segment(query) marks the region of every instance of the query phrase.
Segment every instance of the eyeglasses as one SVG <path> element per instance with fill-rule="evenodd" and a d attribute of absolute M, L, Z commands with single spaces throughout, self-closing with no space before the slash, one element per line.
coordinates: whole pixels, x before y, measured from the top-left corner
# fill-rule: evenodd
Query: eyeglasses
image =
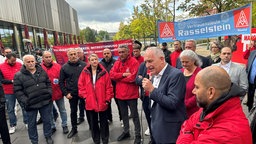
<path fill-rule="evenodd" d="M 219 48 L 217 47 L 210 47 L 213 48 Z"/>

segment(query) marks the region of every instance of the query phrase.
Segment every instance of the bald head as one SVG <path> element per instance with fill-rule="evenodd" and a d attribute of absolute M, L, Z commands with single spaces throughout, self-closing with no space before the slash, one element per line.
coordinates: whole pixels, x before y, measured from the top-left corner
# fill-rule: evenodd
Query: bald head
<path fill-rule="evenodd" d="M 213 102 L 217 99 L 224 94 L 228 92 L 231 86 L 231 81 L 229 76 L 227 72 L 222 68 L 218 66 L 211 66 L 203 69 L 197 74 L 194 82 L 195 86 L 194 90 L 193 88 L 193 93 L 194 95 L 195 93 L 198 106 L 205 108 L 206 108 Z"/>
<path fill-rule="evenodd" d="M 207 88 L 212 87 L 213 87 L 218 90 L 223 91 L 228 91 L 231 85 L 231 82 L 230 77 L 226 71 L 222 68 L 218 66 L 209 66 L 211 67 L 207 67 L 202 70 L 197 74 L 199 78 L 200 77 L 201 77 L 201 81 Z"/>
<path fill-rule="evenodd" d="M 50 51 L 43 51 L 43 57 L 42 55 L 43 63 L 48 66 L 51 65 L 53 60 L 52 59 L 52 55 Z"/>

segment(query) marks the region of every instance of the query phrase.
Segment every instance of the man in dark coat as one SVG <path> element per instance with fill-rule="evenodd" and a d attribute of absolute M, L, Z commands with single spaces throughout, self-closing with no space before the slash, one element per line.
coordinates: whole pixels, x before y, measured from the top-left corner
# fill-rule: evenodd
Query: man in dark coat
<path fill-rule="evenodd" d="M 77 52 L 77 50 L 72 48 L 70 49 L 68 49 L 67 53 L 69 61 L 63 65 L 60 72 L 59 84 L 62 92 L 62 95 L 69 99 L 70 106 L 71 112 L 70 117 L 71 115 L 71 121 L 72 129 L 68 135 L 67 138 L 72 138 L 77 132 L 77 110 L 79 98 L 78 95 L 78 81 L 80 74 L 86 65 L 84 61 L 79 60 Z"/>
<path fill-rule="evenodd" d="M 38 110 L 42 118 L 43 124 L 44 129 L 43 129 L 47 144 L 53 144 L 53 141 L 51 137 L 52 133 L 51 128 L 50 116 L 48 115 L 51 113 L 52 109 L 52 90 L 50 81 L 45 71 L 38 65 L 36 65 L 36 61 L 34 56 L 32 55 L 24 55 L 23 60 L 24 64 L 20 71 L 15 74 L 14 81 L 14 92 L 18 100 L 23 107 L 24 105 L 26 112 L 27 110 L 28 122 L 28 133 L 32 144 L 37 144 L 38 142 L 38 135 L 36 123 L 36 120 L 38 112 Z"/>
<path fill-rule="evenodd" d="M 152 82 L 147 78 L 143 78 L 142 85 L 143 89 L 151 94 L 149 95 L 150 99 L 150 104 L 149 104 L 151 112 L 151 125 L 152 135 L 151 139 L 153 144 L 157 144 L 161 143 L 168 144 L 175 144 L 177 138 L 179 134 L 180 129 L 183 122 L 186 118 L 186 113 L 184 100 L 185 94 L 185 90 L 186 84 L 184 76 L 182 72 L 166 63 L 164 54 L 161 49 L 155 47 L 151 47 L 146 50 L 144 57 L 145 62 L 147 68 L 152 76 Z"/>
<path fill-rule="evenodd" d="M 166 42 L 165 42 L 163 43 L 162 44 L 162 50 L 165 56 L 165 60 L 168 64 L 172 64 L 171 63 L 170 57 L 171 51 L 168 50 L 168 46 Z"/>
<path fill-rule="evenodd" d="M 256 52 L 254 49 L 250 54 L 249 59 L 248 57 L 247 70 L 246 68 L 248 75 L 248 80 L 249 84 L 247 98 L 247 102 L 248 110 L 250 111 L 252 109 L 254 101 L 254 96 L 256 85 L 256 78 L 255 80 L 256 76 Z"/>
<path fill-rule="evenodd" d="M 8 127 L 6 119 L 5 106 L 5 97 L 2 85 L 0 82 L 0 124 L 1 122 L 0 127 L 0 133 L 3 144 L 11 144 L 11 143 Z"/>
<path fill-rule="evenodd" d="M 114 64 L 116 60 L 113 57 L 110 49 L 107 48 L 103 50 L 103 58 L 100 63 L 100 65 L 101 63 L 108 72 L 109 73 Z M 115 102 L 116 102 L 119 114 L 119 116 L 120 122 L 122 120 L 120 111 L 120 107 L 116 98 L 115 99 L 116 93 L 116 82 L 112 80 L 111 83 L 112 81 L 114 96 Z M 108 115 L 107 113 L 107 115 L 109 122 L 112 122 L 113 120 L 112 115 L 112 111 L 111 106 L 110 104 L 107 110 Z"/>

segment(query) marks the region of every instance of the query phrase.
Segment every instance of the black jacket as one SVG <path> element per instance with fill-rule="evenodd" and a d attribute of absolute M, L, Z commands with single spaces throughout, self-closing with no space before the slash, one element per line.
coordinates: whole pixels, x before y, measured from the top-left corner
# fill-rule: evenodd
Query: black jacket
<path fill-rule="evenodd" d="M 33 75 L 28 71 L 24 65 L 23 65 L 20 71 L 15 74 L 14 79 L 14 93 L 16 96 L 19 102 L 24 106 L 27 111 L 37 109 L 42 107 L 50 103 L 52 99 L 52 90 L 50 81 L 46 72 L 38 65 L 36 65 L 36 71 Z"/>
<path fill-rule="evenodd" d="M 163 52 L 165 56 L 165 61 L 169 64 L 171 65 L 171 61 L 170 57 L 171 51 L 167 50 L 169 49 L 164 49 Z"/>
<path fill-rule="evenodd" d="M 86 63 L 80 60 L 78 62 L 74 63 L 69 62 L 69 61 L 62 66 L 60 73 L 59 84 L 63 95 L 65 96 L 69 93 L 71 93 L 72 96 L 78 96 L 78 80 L 80 75 L 82 71 L 86 65 Z"/>
<path fill-rule="evenodd" d="M 115 59 L 114 60 L 112 56 L 109 62 L 108 62 L 103 58 L 100 63 L 101 63 L 108 72 L 109 73 L 114 64 L 116 60 Z"/>
<path fill-rule="evenodd" d="M 107 71 L 109 73 L 111 69 L 116 61 L 112 56 L 109 62 L 108 62 L 103 58 L 100 63 L 101 64 L 102 64 Z M 115 91 L 116 82 L 112 80 L 111 81 L 114 88 Z"/>
<path fill-rule="evenodd" d="M 145 62 L 144 62 L 140 64 L 138 72 L 136 76 L 135 82 L 140 88 L 141 98 L 144 99 L 145 93 L 144 88 L 142 86 L 142 82 L 143 78 L 148 77 L 147 76 L 147 70 Z M 139 78 L 139 75 L 143 76 L 142 77 L 142 78 Z"/>

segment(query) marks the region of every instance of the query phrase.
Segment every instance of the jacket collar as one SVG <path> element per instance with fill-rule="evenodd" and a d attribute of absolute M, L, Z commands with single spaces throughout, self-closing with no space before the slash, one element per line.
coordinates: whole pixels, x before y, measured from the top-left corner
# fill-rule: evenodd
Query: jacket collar
<path fill-rule="evenodd" d="M 226 93 L 225 93 L 209 105 L 207 108 L 203 109 L 203 110 L 200 116 L 200 121 L 203 121 L 208 114 L 214 111 L 219 107 L 225 102 L 231 98 L 233 97 L 237 97 L 245 95 L 245 91 L 241 88 L 235 84 L 232 83 L 230 90 Z"/>

